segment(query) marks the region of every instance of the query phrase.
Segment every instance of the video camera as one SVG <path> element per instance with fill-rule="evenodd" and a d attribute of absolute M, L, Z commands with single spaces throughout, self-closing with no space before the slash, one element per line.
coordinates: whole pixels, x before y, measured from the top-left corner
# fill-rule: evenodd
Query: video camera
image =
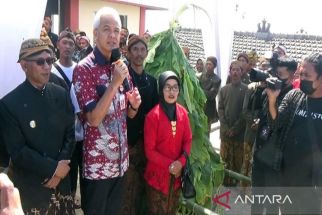
<path fill-rule="evenodd" d="M 278 59 L 279 57 L 277 52 L 273 51 L 272 54 L 272 55 L 270 59 L 270 65 L 271 69 L 268 71 L 273 77 L 277 77 L 277 68 L 279 64 L 279 59 Z"/>
<path fill-rule="evenodd" d="M 274 90 L 278 90 L 282 88 L 282 81 L 275 77 L 273 77 L 267 72 L 262 71 L 257 69 L 251 69 L 250 74 L 249 72 L 250 78 L 250 80 L 253 82 L 265 82 L 267 86 L 267 88 Z"/>

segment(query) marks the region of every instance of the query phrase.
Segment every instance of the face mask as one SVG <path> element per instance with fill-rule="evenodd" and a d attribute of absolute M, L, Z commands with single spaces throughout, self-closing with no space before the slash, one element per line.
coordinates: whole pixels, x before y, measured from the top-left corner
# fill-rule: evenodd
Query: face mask
<path fill-rule="evenodd" d="M 303 80 L 301 80 L 300 85 L 301 92 L 302 90 L 305 94 L 309 95 L 313 94 L 316 89 L 313 88 L 313 81 Z"/>

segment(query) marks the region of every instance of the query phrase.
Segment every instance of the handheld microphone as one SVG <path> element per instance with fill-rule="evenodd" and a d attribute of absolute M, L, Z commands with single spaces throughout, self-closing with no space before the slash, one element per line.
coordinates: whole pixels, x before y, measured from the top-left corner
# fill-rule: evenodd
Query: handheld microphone
<path fill-rule="evenodd" d="M 121 53 L 119 49 L 120 48 L 114 48 L 113 50 L 112 48 L 111 58 L 111 62 L 117 64 L 122 63 L 122 60 L 120 59 L 121 55 Z M 127 77 L 123 80 L 123 84 L 124 92 L 126 92 L 130 91 L 130 88 L 129 83 Z"/>

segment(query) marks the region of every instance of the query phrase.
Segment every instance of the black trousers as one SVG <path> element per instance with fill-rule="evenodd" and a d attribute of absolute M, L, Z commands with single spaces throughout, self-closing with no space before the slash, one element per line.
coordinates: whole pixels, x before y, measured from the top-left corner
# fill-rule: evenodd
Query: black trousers
<path fill-rule="evenodd" d="M 84 215 L 117 215 L 120 213 L 123 197 L 123 191 L 124 177 L 119 177 L 115 178 L 100 180 L 92 180 L 84 179 L 84 185 L 85 203 L 84 207 L 82 207 L 84 211 Z"/>
<path fill-rule="evenodd" d="M 276 189 L 276 188 L 273 187 L 277 187 L 281 186 L 280 179 L 280 174 L 272 169 L 271 169 L 264 164 L 255 156 L 253 157 L 252 176 L 252 194 L 255 195 L 267 195 L 271 196 L 280 193 L 275 193 Z M 275 204 L 259 204 L 255 203 L 251 205 L 251 214 L 254 215 L 262 215 L 264 211 L 265 208 L 266 211 L 266 215 L 278 215 L 279 213 L 279 206 Z"/>
<path fill-rule="evenodd" d="M 70 178 L 71 192 L 73 196 L 74 199 L 75 197 L 75 196 L 77 188 L 77 184 L 78 174 L 79 176 L 80 189 L 81 203 L 81 208 L 84 209 L 82 205 L 84 205 L 85 198 L 84 197 L 84 180 L 82 174 L 83 166 L 82 161 L 83 163 L 83 141 L 76 142 L 76 143 L 74 151 L 72 155 L 70 166 Z"/>
<path fill-rule="evenodd" d="M 80 142 L 76 142 L 76 143 L 74 151 L 72 155 L 70 167 L 70 178 L 71 190 L 72 194 L 75 194 L 77 187 L 77 183 L 78 175 L 79 173 L 80 179 L 80 188 L 81 194 L 82 196 L 83 185 L 82 170 L 82 166 L 83 154 L 82 156 L 83 141 L 78 141 Z"/>

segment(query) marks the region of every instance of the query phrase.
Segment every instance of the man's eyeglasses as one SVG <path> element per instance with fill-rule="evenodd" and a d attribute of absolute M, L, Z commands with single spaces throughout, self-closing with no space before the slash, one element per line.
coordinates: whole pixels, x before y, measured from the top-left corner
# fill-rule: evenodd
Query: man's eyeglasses
<path fill-rule="evenodd" d="M 43 58 L 35 59 L 26 59 L 26 61 L 32 61 L 37 62 L 35 63 L 39 66 L 43 66 L 45 63 L 46 62 L 50 67 L 54 62 L 54 58 L 50 58 L 52 57 L 48 58 L 45 59 Z"/>
<path fill-rule="evenodd" d="M 169 86 L 171 85 L 165 85 L 165 87 L 163 88 L 166 92 L 170 92 L 172 90 L 174 92 L 178 92 L 179 90 L 179 86 L 177 85 Z"/>

